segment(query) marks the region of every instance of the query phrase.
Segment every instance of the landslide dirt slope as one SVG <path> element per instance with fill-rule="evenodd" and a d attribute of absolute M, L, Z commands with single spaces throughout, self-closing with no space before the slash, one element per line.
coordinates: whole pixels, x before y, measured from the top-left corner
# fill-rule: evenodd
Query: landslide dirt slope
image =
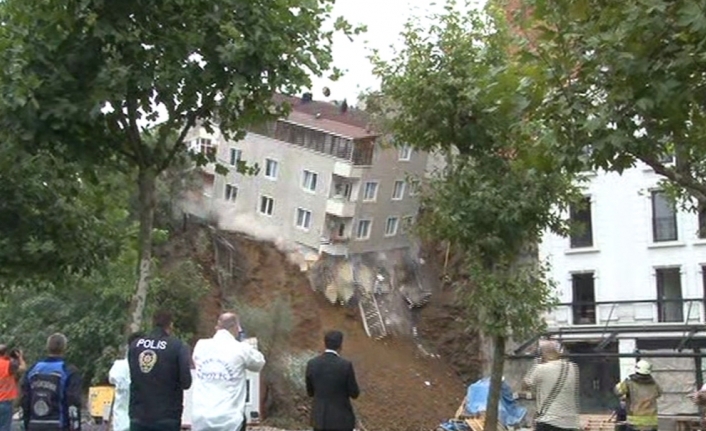
<path fill-rule="evenodd" d="M 231 293 L 251 305 L 265 306 L 278 297 L 288 298 L 293 308 L 296 322 L 286 347 L 289 351 L 322 350 L 322 335 L 328 329 L 341 329 L 345 335 L 343 355 L 353 361 L 362 391 L 361 397 L 354 404 L 365 430 L 402 431 L 433 430 L 441 421 L 453 416 L 465 393 L 464 383 L 442 359 L 423 358 L 411 340 L 395 339 L 375 342 L 366 336 L 358 312 L 331 305 L 319 294 L 312 291 L 305 273 L 286 260 L 286 256 L 269 243 L 260 242 L 237 235 L 230 235 L 231 242 L 235 244 L 242 260 L 239 264 L 243 271 Z M 288 394 L 275 384 L 272 390 L 291 401 L 289 410 L 277 409 L 277 422 L 282 424 L 282 415 L 288 415 L 291 423 L 297 423 L 305 429 L 309 402 L 303 393 Z M 203 336 L 211 336 L 214 317 L 219 311 L 219 293 L 214 293 L 205 299 L 201 311 Z"/>

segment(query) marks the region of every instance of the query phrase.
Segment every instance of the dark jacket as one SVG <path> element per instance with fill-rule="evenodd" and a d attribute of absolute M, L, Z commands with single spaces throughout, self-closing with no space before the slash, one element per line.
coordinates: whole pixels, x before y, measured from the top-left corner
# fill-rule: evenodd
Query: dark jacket
<path fill-rule="evenodd" d="M 24 429 L 28 431 L 77 431 L 81 430 L 82 384 L 82 379 L 76 368 L 65 363 L 63 358 L 55 357 L 49 357 L 34 364 L 25 374 L 21 382 L 21 394 L 20 403 L 23 414 Z"/>
<path fill-rule="evenodd" d="M 190 388 L 192 381 L 190 365 L 190 352 L 188 346 L 178 339 L 168 335 L 162 328 L 157 328 L 147 335 L 132 342 L 128 351 L 128 362 L 131 376 L 129 415 L 131 421 L 139 423 L 150 423 L 166 421 L 181 421 L 183 406 L 183 391 Z"/>
<path fill-rule="evenodd" d="M 308 396 L 313 397 L 312 422 L 314 429 L 321 430 L 351 430 L 355 428 L 355 417 L 350 399 L 356 399 L 360 393 L 352 363 L 331 352 L 327 352 L 310 360 L 307 364 L 306 371 L 306 384 Z"/>

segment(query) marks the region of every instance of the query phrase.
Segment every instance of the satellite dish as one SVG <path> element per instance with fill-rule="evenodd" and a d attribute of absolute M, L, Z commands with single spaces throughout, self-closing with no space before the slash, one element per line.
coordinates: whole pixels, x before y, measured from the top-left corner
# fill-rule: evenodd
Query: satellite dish
<path fill-rule="evenodd" d="M 328 87 L 324 87 L 323 89 L 323 93 L 325 97 L 329 97 L 331 93 L 330 89 Z"/>

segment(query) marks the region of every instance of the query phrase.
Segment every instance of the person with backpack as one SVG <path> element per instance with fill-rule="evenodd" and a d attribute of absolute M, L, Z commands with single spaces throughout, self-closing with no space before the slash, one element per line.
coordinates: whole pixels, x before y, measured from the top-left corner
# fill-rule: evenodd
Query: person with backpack
<path fill-rule="evenodd" d="M 26 373 L 21 384 L 22 391 L 21 400 L 22 416 L 25 431 L 81 431 L 82 379 L 76 368 L 66 363 L 64 357 L 67 345 L 67 339 L 62 333 L 56 333 L 47 338 L 47 357 L 34 364 Z"/>
<path fill-rule="evenodd" d="M 576 430 L 581 428 L 579 417 L 579 372 L 578 365 L 561 358 L 562 347 L 558 342 L 551 340 L 541 340 L 539 346 L 540 358 L 524 379 L 523 386 L 532 392 L 536 401 L 535 427 L 536 431 L 553 431 Z"/>

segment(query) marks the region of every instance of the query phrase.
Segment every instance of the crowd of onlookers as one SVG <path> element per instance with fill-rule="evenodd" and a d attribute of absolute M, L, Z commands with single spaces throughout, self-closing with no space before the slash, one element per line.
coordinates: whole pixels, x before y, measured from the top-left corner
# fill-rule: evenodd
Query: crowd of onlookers
<path fill-rule="evenodd" d="M 116 387 L 109 424 L 113 431 L 176 431 L 181 429 L 185 391 L 191 389 L 191 430 L 196 431 L 244 431 L 247 425 L 246 410 L 247 387 L 245 371 L 260 372 L 267 362 L 253 339 L 246 339 L 237 314 L 229 312 L 219 316 L 213 337 L 197 341 L 192 353 L 190 347 L 172 334 L 172 315 L 165 311 L 157 311 L 153 317 L 153 329 L 147 333 L 136 333 L 129 336 L 119 359 L 115 361 L 109 373 L 109 380 Z M 0 431 L 11 431 L 14 406 L 18 402 L 22 415 L 22 423 L 26 431 L 80 431 L 82 426 L 83 384 L 79 371 L 63 359 L 69 342 L 63 334 L 57 333 L 47 338 L 46 357 L 27 368 L 21 351 L 0 346 Z M 308 362 L 305 377 L 307 394 L 314 399 L 311 419 L 314 430 L 353 431 L 356 420 L 350 400 L 360 394 L 352 364 L 340 356 L 344 335 L 339 331 L 329 331 L 324 336 L 326 351 Z"/>

